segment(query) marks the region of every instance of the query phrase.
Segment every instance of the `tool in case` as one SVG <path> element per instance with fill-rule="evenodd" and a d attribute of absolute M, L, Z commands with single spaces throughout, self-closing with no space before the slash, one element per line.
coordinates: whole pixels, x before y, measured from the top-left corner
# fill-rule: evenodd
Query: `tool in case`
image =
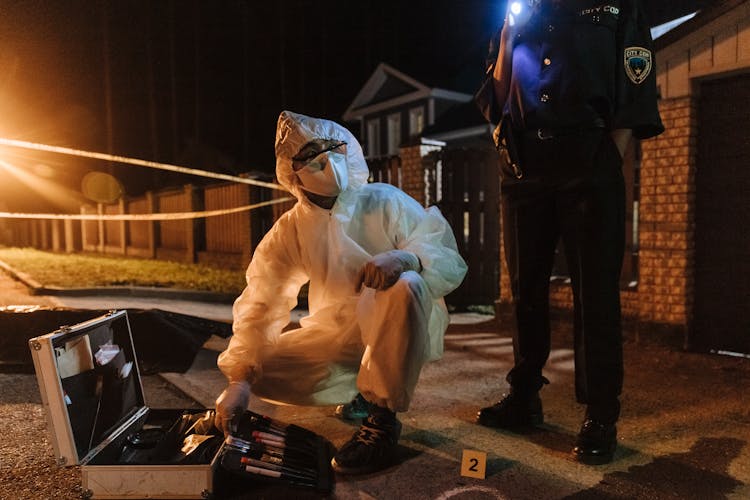
<path fill-rule="evenodd" d="M 81 465 L 83 491 L 90 498 L 216 498 L 270 487 L 303 489 L 313 493 L 325 494 L 331 491 L 333 478 L 329 463 L 331 452 L 330 443 L 313 432 L 247 411 L 240 417 L 237 434 L 225 438 L 213 425 L 214 409 L 154 409 L 146 406 L 127 311 L 116 311 L 73 326 L 64 326 L 51 333 L 29 340 L 32 356 L 55 455 L 60 465 Z"/>

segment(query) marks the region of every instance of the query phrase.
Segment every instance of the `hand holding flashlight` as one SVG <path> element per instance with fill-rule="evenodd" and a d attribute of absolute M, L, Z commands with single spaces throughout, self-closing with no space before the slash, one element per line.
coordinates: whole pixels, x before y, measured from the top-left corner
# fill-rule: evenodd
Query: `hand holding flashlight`
<path fill-rule="evenodd" d="M 508 26 L 513 27 L 525 24 L 530 18 L 533 11 L 539 4 L 541 0 L 513 0 L 508 4 L 507 20 Z"/>

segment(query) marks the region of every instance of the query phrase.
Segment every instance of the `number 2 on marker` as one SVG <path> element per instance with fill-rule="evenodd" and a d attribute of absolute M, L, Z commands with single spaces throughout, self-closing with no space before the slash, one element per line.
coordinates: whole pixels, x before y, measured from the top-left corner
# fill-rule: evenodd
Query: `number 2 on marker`
<path fill-rule="evenodd" d="M 464 476 L 484 479 L 486 474 L 486 460 L 487 454 L 483 452 L 471 450 L 463 450 L 461 469 L 461 475 Z"/>

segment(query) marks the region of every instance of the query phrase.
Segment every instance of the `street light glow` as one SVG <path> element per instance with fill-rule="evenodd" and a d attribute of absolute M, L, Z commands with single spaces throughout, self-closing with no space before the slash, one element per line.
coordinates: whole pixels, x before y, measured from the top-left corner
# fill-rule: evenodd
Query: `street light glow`
<path fill-rule="evenodd" d="M 259 186 L 282 191 L 288 191 L 279 184 L 261 181 L 254 179 L 224 174 L 158 162 L 104 153 L 81 150 L 67 147 L 56 146 L 0 137 L 0 145 L 30 150 L 50 152 L 78 157 L 95 159 L 176 172 L 186 174 L 235 182 L 239 183 Z"/>
<path fill-rule="evenodd" d="M 5 171 L 6 174 L 13 177 L 36 193 L 42 198 L 51 202 L 58 206 L 73 210 L 78 209 L 83 201 L 80 193 L 68 188 L 62 186 L 51 180 L 35 174 L 31 173 L 8 162 L 0 159 L 0 169 Z"/>

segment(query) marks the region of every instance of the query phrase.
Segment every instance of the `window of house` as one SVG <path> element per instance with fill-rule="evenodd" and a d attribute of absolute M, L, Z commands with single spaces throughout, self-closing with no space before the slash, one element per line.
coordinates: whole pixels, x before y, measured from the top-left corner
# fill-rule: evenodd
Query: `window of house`
<path fill-rule="evenodd" d="M 398 150 L 401 143 L 401 117 L 400 113 L 389 114 L 387 118 L 387 130 L 388 138 L 387 136 L 388 145 L 387 154 L 390 156 L 398 155 Z"/>
<path fill-rule="evenodd" d="M 421 134 L 424 128 L 424 108 L 420 106 L 409 110 L 409 136 L 415 136 Z"/>
<path fill-rule="evenodd" d="M 367 120 L 366 130 L 367 136 L 367 141 L 366 148 L 368 157 L 376 157 L 380 155 L 380 119 L 378 118 Z"/>

